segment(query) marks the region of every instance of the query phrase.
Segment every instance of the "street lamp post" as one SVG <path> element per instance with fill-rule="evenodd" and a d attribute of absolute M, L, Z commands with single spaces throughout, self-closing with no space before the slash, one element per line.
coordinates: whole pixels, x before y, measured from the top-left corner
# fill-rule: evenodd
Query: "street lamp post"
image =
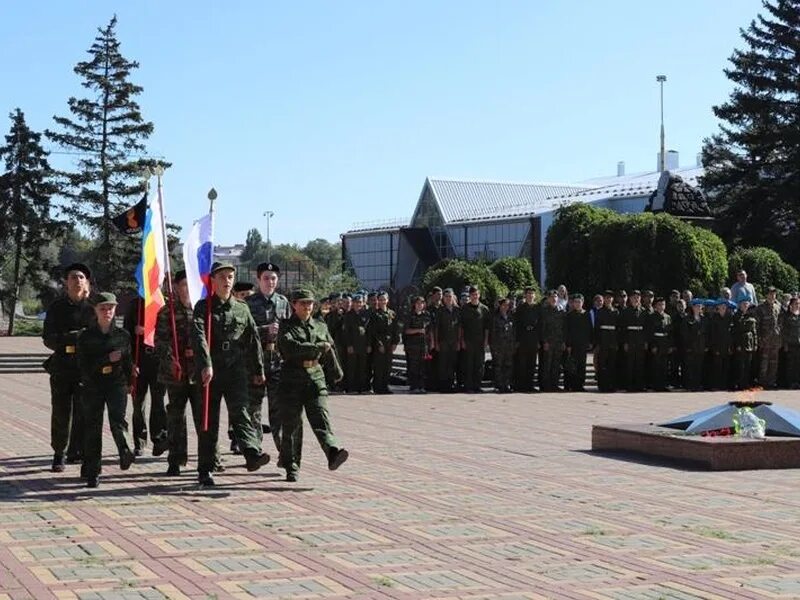
<path fill-rule="evenodd" d="M 267 217 L 267 262 L 271 261 L 270 260 L 271 254 L 270 228 L 270 220 L 274 215 L 274 211 L 264 211 L 263 216 Z"/>
<path fill-rule="evenodd" d="M 660 137 L 660 157 L 659 164 L 660 172 L 665 171 L 666 160 L 665 151 L 664 109 L 664 99 L 663 94 L 664 84 L 667 79 L 665 75 L 657 75 L 657 81 L 660 85 L 660 112 L 661 116 Z"/>

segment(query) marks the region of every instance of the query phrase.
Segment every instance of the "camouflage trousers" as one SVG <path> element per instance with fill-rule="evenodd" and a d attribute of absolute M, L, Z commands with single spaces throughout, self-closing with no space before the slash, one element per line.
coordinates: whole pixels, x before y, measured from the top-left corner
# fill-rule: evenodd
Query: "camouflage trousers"
<path fill-rule="evenodd" d="M 423 390 L 425 382 L 425 345 L 405 345 L 405 351 L 407 370 L 407 380 L 410 391 Z"/>
<path fill-rule="evenodd" d="M 492 362 L 492 366 L 494 374 L 494 383 L 496 388 L 501 391 L 508 391 L 512 384 L 514 361 L 514 352 L 513 343 L 509 343 L 505 345 L 491 347 Z"/>
<path fill-rule="evenodd" d="M 780 346 L 772 344 L 762 346 L 759 339 L 760 351 L 759 374 L 759 384 L 766 388 L 775 387 L 777 381 L 777 377 Z"/>
<path fill-rule="evenodd" d="M 127 390 L 125 384 L 111 384 L 100 387 L 92 385 L 85 387 L 83 396 L 84 422 L 85 427 L 84 436 L 83 461 L 82 476 L 89 477 L 99 475 L 101 468 L 103 425 L 104 412 L 107 406 L 110 430 L 120 456 L 131 451 L 128 442 L 128 424 L 125 419 L 127 404 Z"/>
<path fill-rule="evenodd" d="M 133 410 L 132 418 L 134 446 L 138 449 L 146 447 L 149 427 L 150 438 L 153 442 L 165 439 L 167 435 L 167 415 L 164 401 L 166 390 L 165 385 L 157 381 L 157 368 L 149 359 L 142 358 L 143 367 L 136 379 L 135 394 L 132 398 Z M 147 406 L 146 399 L 149 390 L 149 417 L 147 413 Z"/>

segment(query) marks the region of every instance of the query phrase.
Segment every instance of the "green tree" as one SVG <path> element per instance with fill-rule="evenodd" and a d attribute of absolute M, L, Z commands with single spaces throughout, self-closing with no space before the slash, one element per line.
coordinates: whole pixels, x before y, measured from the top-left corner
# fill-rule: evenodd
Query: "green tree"
<path fill-rule="evenodd" d="M 800 265 L 800 231 L 797 226 L 800 215 L 800 126 L 800 72 L 798 65 L 800 54 L 800 0 L 770 0 L 762 3 L 765 11 L 740 32 L 746 48 L 735 50 L 725 73 L 734 85 L 728 101 L 713 108 L 721 123 L 719 132 L 705 141 L 703 149 L 704 174 L 702 185 L 713 199 L 713 206 L 717 207 L 720 232 L 730 247 L 766 245 L 774 248 L 796 265 Z"/>
<path fill-rule="evenodd" d="M 43 285 L 47 267 L 45 263 L 47 242 L 63 234 L 65 224 L 51 217 L 51 197 L 55 190 L 52 180 L 52 171 L 47 160 L 47 154 L 40 144 L 41 134 L 34 132 L 27 126 L 23 112 L 19 108 L 10 114 L 12 124 L 4 146 L 0 147 L 0 160 L 4 160 L 6 169 L 0 180 L 0 234 L 9 241 L 10 257 L 12 261 L 10 283 L 5 300 L 9 310 L 8 335 L 13 335 L 15 319 L 15 308 L 20 297 L 20 287 L 30 283 L 35 287 Z"/>
<path fill-rule="evenodd" d="M 341 244 L 337 243 L 332 243 L 320 237 L 310 241 L 303 247 L 302 252 L 313 261 L 319 268 L 329 268 L 333 266 L 340 266 L 342 258 L 341 251 Z"/>
<path fill-rule="evenodd" d="M 79 62 L 74 69 L 88 92 L 88 98 L 69 98 L 68 105 L 71 117 L 53 117 L 60 131 L 47 130 L 48 138 L 65 150 L 79 155 L 74 172 L 60 172 L 62 180 L 62 193 L 67 199 L 65 213 L 98 237 L 98 244 L 93 257 L 95 280 L 101 288 L 110 289 L 113 284 L 131 283 L 140 252 L 138 237 L 124 236 L 116 231 L 110 219 L 141 196 L 144 190 L 140 175 L 146 166 L 153 166 L 156 161 L 140 158 L 146 151 L 145 142 L 153 131 L 153 123 L 144 120 L 135 98 L 142 93 L 143 88 L 130 82 L 130 73 L 140 65 L 121 56 L 116 30 L 117 20 L 115 15 L 106 27 L 98 29 L 98 34 L 88 51 L 89 60 Z"/>
<path fill-rule="evenodd" d="M 535 288 L 538 297 L 541 297 L 541 291 L 535 278 L 531 263 L 527 258 L 505 257 L 498 260 L 491 264 L 490 269 L 497 277 L 510 291 L 521 292 L 527 287 L 531 286 Z"/>
<path fill-rule="evenodd" d="M 767 287 L 773 286 L 785 292 L 793 293 L 798 291 L 798 271 L 791 265 L 783 261 L 779 254 L 770 248 L 760 247 L 741 248 L 734 251 L 729 258 L 728 265 L 729 280 L 735 280 L 735 275 L 740 270 L 745 270 L 748 276 L 748 281 L 753 284 L 759 297 L 764 299 Z"/>
<path fill-rule="evenodd" d="M 252 228 L 247 233 L 244 250 L 241 255 L 240 260 L 244 263 L 252 263 L 253 259 L 263 248 L 263 239 L 258 229 Z"/>
<path fill-rule="evenodd" d="M 499 298 L 507 296 L 509 290 L 507 286 L 501 282 L 486 264 L 459 260 L 448 260 L 436 265 L 424 274 L 422 287 L 427 293 L 435 286 L 446 288 L 452 288 L 457 295 L 467 286 L 474 285 L 480 288 L 483 300 L 488 306 L 493 307 Z"/>

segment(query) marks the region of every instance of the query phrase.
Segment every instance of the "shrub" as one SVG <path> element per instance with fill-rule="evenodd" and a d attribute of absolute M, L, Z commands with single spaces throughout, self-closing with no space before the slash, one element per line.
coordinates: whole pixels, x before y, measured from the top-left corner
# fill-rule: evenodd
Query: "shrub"
<path fill-rule="evenodd" d="M 490 307 L 494 306 L 498 298 L 508 295 L 508 289 L 485 264 L 469 262 L 461 260 L 451 260 L 443 265 L 437 265 L 427 271 L 423 279 L 423 289 L 427 294 L 435 285 L 444 289 L 450 287 L 458 296 L 464 287 L 475 285 L 481 290 L 482 301 Z"/>
<path fill-rule="evenodd" d="M 499 259 L 490 265 L 490 269 L 505 286 L 512 292 L 521 292 L 527 287 L 532 286 L 536 291 L 537 297 L 541 297 L 541 291 L 537 281 L 536 281 L 530 261 L 525 258 L 508 257 Z"/>
<path fill-rule="evenodd" d="M 767 287 L 773 286 L 784 292 L 794 292 L 798 290 L 798 271 L 791 265 L 783 261 L 780 255 L 774 250 L 765 247 L 737 248 L 731 255 L 728 262 L 728 273 L 730 281 L 736 281 L 735 275 L 738 270 L 743 269 L 747 272 L 749 282 L 753 284 L 760 299 L 764 298 Z"/>

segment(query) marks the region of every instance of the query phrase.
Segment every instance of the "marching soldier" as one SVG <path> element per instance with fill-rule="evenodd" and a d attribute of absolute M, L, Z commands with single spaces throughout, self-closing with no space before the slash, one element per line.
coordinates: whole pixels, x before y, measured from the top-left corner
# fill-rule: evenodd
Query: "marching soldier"
<path fill-rule="evenodd" d="M 490 313 L 488 307 L 480 302 L 480 290 L 474 286 L 470 286 L 468 293 L 468 300 L 461 308 L 462 348 L 464 388 L 466 392 L 480 393 L 484 372 L 485 354 L 488 343 L 490 323 Z"/>
<path fill-rule="evenodd" d="M 279 389 L 282 403 L 282 415 L 284 434 L 282 438 L 281 457 L 283 467 L 286 471 L 286 481 L 297 482 L 300 465 L 300 456 L 296 454 L 297 446 L 293 438 L 302 426 L 302 414 L 304 410 L 310 425 L 327 458 L 329 470 L 337 470 L 350 456 L 333 434 L 327 402 L 328 393 L 325 376 L 319 361 L 322 356 L 333 351 L 333 340 L 326 326 L 317 320 L 311 318 L 314 302 L 313 296 L 309 290 L 298 290 L 292 294 L 293 316 L 283 323 L 279 334 L 278 345 L 279 351 L 284 360 L 282 375 Z M 344 375 L 333 355 L 340 380 Z"/>
<path fill-rule="evenodd" d="M 73 263 L 64 270 L 65 292 L 48 307 L 43 328 L 43 344 L 54 353 L 43 363 L 50 377 L 51 403 L 51 445 L 54 453 L 51 468 L 52 472 L 64 472 L 66 462 L 81 462 L 83 451 L 83 408 L 81 402 L 80 374 L 77 363 L 77 336 L 94 321 L 94 311 L 89 302 L 91 272 L 85 264 Z"/>
<path fill-rule="evenodd" d="M 558 294 L 556 290 L 550 290 L 547 295 L 546 301 L 541 310 L 540 320 L 541 328 L 542 356 L 540 368 L 540 387 L 543 392 L 559 391 L 558 385 L 560 376 L 563 353 L 565 348 L 564 339 L 564 312 L 558 308 Z"/>
<path fill-rule="evenodd" d="M 641 294 L 638 289 L 633 291 L 630 298 L 630 305 L 620 315 L 620 332 L 623 344 L 622 348 L 624 354 L 626 382 L 626 389 L 630 392 L 640 392 L 644 390 L 645 381 L 646 358 L 648 350 L 647 336 L 645 330 L 646 321 L 648 314 L 641 305 Z"/>
<path fill-rule="evenodd" d="M 786 359 L 787 365 L 786 369 L 788 386 L 792 389 L 796 389 L 800 388 L 800 299 L 796 296 L 791 298 L 788 309 L 783 316 L 783 322 L 781 327 L 783 348 L 786 355 Z"/>
<path fill-rule="evenodd" d="M 571 295 L 571 309 L 565 316 L 564 327 L 567 359 L 569 366 L 565 371 L 565 388 L 570 391 L 579 392 L 585 391 L 587 352 L 591 348 L 592 334 L 592 325 L 587 312 L 583 308 L 584 296 L 580 293 Z"/>
<path fill-rule="evenodd" d="M 665 299 L 660 297 L 655 299 L 653 306 L 654 311 L 648 316 L 646 321 L 647 343 L 652 359 L 651 363 L 652 375 L 651 379 L 654 391 L 662 392 L 667 390 L 668 366 L 668 356 L 674 352 L 674 344 L 671 318 L 665 311 Z"/>
<path fill-rule="evenodd" d="M 412 309 L 404 321 L 402 328 L 404 349 L 406 357 L 408 385 L 410 393 L 425 393 L 425 359 L 428 344 L 430 320 L 430 316 L 425 307 L 425 299 L 421 296 L 416 296 L 413 301 Z"/>
<path fill-rule="evenodd" d="M 597 371 L 598 389 L 602 392 L 612 392 L 616 390 L 616 366 L 618 346 L 618 336 L 619 312 L 613 307 L 614 291 L 606 290 L 603 296 L 604 303 L 602 308 L 597 311 L 595 319 L 595 352 L 597 356 Z"/>
<path fill-rule="evenodd" d="M 367 335 L 371 349 L 373 376 L 372 388 L 376 394 L 392 394 L 388 387 L 393 355 L 399 341 L 398 326 L 395 312 L 388 308 L 388 295 L 384 290 L 377 294 L 377 305 L 375 310 L 369 318 L 367 329 Z"/>
<path fill-rule="evenodd" d="M 254 292 L 245 299 L 258 331 L 264 362 L 266 383 L 259 385 L 252 380 L 249 390 L 250 401 L 248 409 L 251 421 L 260 440 L 263 440 L 262 412 L 264 395 L 267 395 L 267 406 L 270 429 L 277 451 L 281 446 L 281 432 L 280 405 L 277 391 L 280 378 L 281 359 L 277 351 L 277 340 L 280 323 L 290 317 L 291 312 L 288 299 L 276 291 L 281 270 L 275 263 L 263 262 L 257 266 L 258 293 Z"/>
<path fill-rule="evenodd" d="M 517 305 L 513 318 L 515 326 L 516 342 L 515 389 L 520 392 L 535 392 L 536 370 L 539 349 L 541 308 L 536 302 L 534 287 L 525 287 L 523 301 Z"/>
<path fill-rule="evenodd" d="M 777 301 L 777 290 L 773 287 L 768 287 L 766 300 L 757 307 L 756 314 L 758 321 L 758 337 L 760 353 L 759 376 L 759 384 L 766 389 L 776 387 L 777 380 L 778 360 L 781 343 L 780 314 L 781 310 L 780 305 Z"/>
<path fill-rule="evenodd" d="M 83 395 L 85 432 L 82 474 L 85 478 L 87 487 L 94 488 L 98 486 L 101 469 L 103 417 L 106 406 L 108 407 L 108 418 L 111 432 L 118 450 L 121 470 L 128 470 L 135 459 L 127 440 L 128 425 L 125 419 L 128 389 L 133 373 L 133 366 L 129 333 L 123 329 L 117 327 L 114 320 L 117 303 L 115 295 L 110 293 L 102 293 L 97 296 L 95 304 L 96 323 L 81 333 L 77 342 L 77 357 L 84 391 Z"/>
<path fill-rule="evenodd" d="M 494 375 L 495 389 L 500 393 L 508 393 L 511 389 L 514 361 L 514 355 L 516 340 L 516 334 L 514 329 L 515 323 L 510 314 L 511 301 L 507 298 L 501 298 L 498 302 L 498 308 L 493 316 L 489 339 Z"/>
<path fill-rule="evenodd" d="M 224 396 L 236 439 L 245 457 L 248 471 L 255 471 L 269 462 L 269 455 L 261 451 L 261 436 L 250 418 L 248 384 L 265 385 L 263 354 L 257 328 L 247 305 L 231 296 L 235 270 L 231 264 L 215 263 L 211 271 L 214 288 L 213 295 L 198 302 L 194 310 L 193 348 L 202 386 L 209 386 L 209 430 L 200 432 L 198 448 L 198 478 L 201 486 L 214 486 L 211 472 L 214 466 L 214 452 L 218 439 L 220 404 Z M 210 333 L 210 348 L 206 337 Z M 211 328 L 209 333 L 207 320 Z"/>
<path fill-rule="evenodd" d="M 158 380 L 159 362 L 155 352 L 155 348 L 144 343 L 144 299 L 138 296 L 131 304 L 124 319 L 124 327 L 128 332 L 132 341 L 132 354 L 136 363 L 137 371 L 134 375 L 132 402 L 133 406 L 133 416 L 132 420 L 134 445 L 134 454 L 139 457 L 147 444 L 149 424 L 150 437 L 153 443 L 152 456 L 161 456 L 168 448 L 167 418 L 164 400 L 166 389 Z M 148 391 L 150 402 L 148 419 L 146 401 Z M 136 347 L 138 345 L 138 361 Z"/>
<path fill-rule="evenodd" d="M 709 318 L 703 314 L 703 300 L 694 298 L 691 302 L 691 312 L 681 323 L 681 336 L 684 346 L 684 387 L 691 391 L 701 391 L 703 387 L 703 375 L 707 352 L 709 329 Z"/>
<path fill-rule="evenodd" d="M 454 380 L 457 364 L 458 352 L 461 345 L 461 319 L 460 310 L 455 304 L 455 298 L 452 288 L 446 288 L 443 293 L 443 303 L 436 312 L 433 348 L 438 352 L 437 361 L 437 391 L 444 393 L 450 393 L 454 391 Z"/>
<path fill-rule="evenodd" d="M 372 350 L 367 331 L 370 320 L 370 315 L 364 304 L 364 297 L 357 293 L 353 298 L 352 309 L 344 315 L 342 329 L 342 333 L 348 357 L 345 377 L 347 391 L 352 394 L 362 394 L 369 391 L 367 380 L 367 363 L 368 357 Z"/>
<path fill-rule="evenodd" d="M 712 354 L 712 389 L 721 390 L 727 389 L 729 380 L 730 358 L 733 352 L 732 321 L 727 301 L 719 300 L 716 305 L 716 314 L 711 318 L 709 336 L 709 347 Z"/>
<path fill-rule="evenodd" d="M 753 357 L 758 349 L 758 323 L 754 311 L 750 310 L 749 296 L 742 296 L 738 304 L 738 311 L 733 316 L 733 342 L 735 349 L 736 367 L 738 371 L 737 388 L 741 390 L 752 388 Z"/>

